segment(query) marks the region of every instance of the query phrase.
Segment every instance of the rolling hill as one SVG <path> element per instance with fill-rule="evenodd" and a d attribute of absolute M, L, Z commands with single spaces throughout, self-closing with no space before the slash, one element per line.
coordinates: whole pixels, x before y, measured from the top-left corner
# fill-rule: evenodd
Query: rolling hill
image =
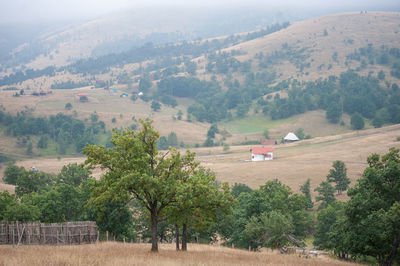
<path fill-rule="evenodd" d="M 294 23 L 289 27 L 273 34 L 252 40 L 227 49 L 227 51 L 237 49 L 243 52 L 244 56 L 238 56 L 239 60 L 247 60 L 261 53 L 267 55 L 279 50 L 289 54 L 289 56 L 282 56 L 278 62 L 277 72 L 282 74 L 279 79 L 293 78 L 303 80 L 313 80 L 339 74 L 350 68 L 356 69 L 361 63 L 349 60 L 345 58 L 357 49 L 371 45 L 376 48 L 384 47 L 400 47 L 398 36 L 400 31 L 400 13 L 380 12 L 357 12 L 331 15 Z M 370 72 L 376 73 L 382 69 L 388 74 L 387 68 L 373 63 L 361 71 L 365 76 Z M 398 82 L 398 78 L 389 80 Z M 303 71 L 299 70 L 303 65 Z"/>
<path fill-rule="evenodd" d="M 149 98 L 133 101 L 118 96 L 124 92 L 130 95 L 141 87 L 138 78 L 149 75 L 152 86 L 147 95 L 157 93 L 157 84 L 160 80 L 172 77 L 188 77 L 206 81 L 216 80 L 221 87 L 221 100 L 229 98 L 224 93 L 235 87 L 234 83 L 237 79 L 241 97 L 246 98 L 250 87 L 258 89 L 254 98 L 246 99 L 247 113 L 242 118 L 237 114 L 240 103 L 227 110 L 226 118 L 217 122 L 224 133 L 216 136 L 218 141 L 234 144 L 261 140 L 264 129 L 269 129 L 271 137 L 279 140 L 288 132 L 302 128 L 306 134 L 315 137 L 346 133 L 351 131 L 350 116 L 344 113 L 339 124 L 329 123 L 325 117 L 326 107 L 313 107 L 312 111 L 287 116 L 282 119 L 271 118 L 271 113 L 265 115 L 263 109 L 266 103 L 270 109 L 274 106 L 272 100 L 278 92 L 281 98 L 287 98 L 296 85 L 294 81 L 302 82 L 320 80 L 332 75 L 338 76 L 351 68 L 357 75 L 375 78 L 382 70 L 384 78 L 377 81 L 382 91 L 399 83 L 399 78 L 391 72 L 400 59 L 390 53 L 391 49 L 399 49 L 398 33 L 400 29 L 400 13 L 382 12 L 359 12 L 325 16 L 284 26 L 280 25 L 264 30 L 192 42 L 180 43 L 167 46 L 146 46 L 129 52 L 92 58 L 60 68 L 56 67 L 48 73 L 29 71 L 21 72 L 23 79 L 14 83 L 10 82 L 0 87 L 0 102 L 4 112 L 15 114 L 22 110 L 33 116 L 48 116 L 62 112 L 87 122 L 95 112 L 108 128 L 129 126 L 139 119 L 152 118 L 163 136 L 175 131 L 179 140 L 189 147 L 202 145 L 206 138 L 209 120 L 193 119 L 193 115 L 187 116 L 188 108 L 199 101 L 195 98 L 175 97 L 179 106 L 173 107 L 163 104 L 160 113 L 151 110 Z M 94 46 L 85 42 L 93 33 L 93 29 L 105 27 L 104 32 L 113 32 L 113 23 L 105 18 L 82 25 L 71 31 L 71 35 L 65 32 L 58 36 L 69 36 L 58 49 L 58 53 L 52 53 L 53 59 L 63 61 L 69 50 L 89 55 Z M 53 94 L 34 98 L 31 93 L 54 88 Z M 126 17 L 118 17 L 126 24 L 126 28 L 121 28 L 121 36 L 134 25 Z M 78 93 L 88 93 L 89 102 L 79 102 Z M 187 68 L 188 62 L 195 63 L 195 71 L 190 75 Z M 245 82 L 252 73 L 256 80 L 250 86 Z M 14 97 L 16 90 L 24 89 L 26 93 L 20 97 Z M 366 117 L 366 128 L 372 128 L 372 117 Z M 22 155 L 26 150 L 16 146 L 14 153 Z M 9 154 L 12 149 L 8 144 L 1 151 Z M 176 119 L 179 110 L 183 111 L 183 120 Z M 72 103 L 72 110 L 65 110 L 66 103 Z M 141 57 L 139 52 L 148 52 L 149 56 Z M 387 62 L 381 62 L 382 56 L 388 56 Z M 115 87 L 115 92 L 102 88 Z M 99 67 L 96 71 L 91 71 L 90 66 Z M 68 85 L 70 89 L 58 89 L 64 85 Z M 306 84 L 300 83 L 299 88 L 304 89 Z M 11 138 L 8 143 L 16 142 L 15 138 Z M 80 39 L 76 36 L 76 32 L 81 33 Z M 155 27 L 149 22 L 148 28 Z M 141 19 L 141 15 L 131 19 Z M 321 96 L 311 95 L 315 99 Z M 34 145 L 39 140 L 33 139 Z M 98 86 L 100 80 L 104 84 Z"/>

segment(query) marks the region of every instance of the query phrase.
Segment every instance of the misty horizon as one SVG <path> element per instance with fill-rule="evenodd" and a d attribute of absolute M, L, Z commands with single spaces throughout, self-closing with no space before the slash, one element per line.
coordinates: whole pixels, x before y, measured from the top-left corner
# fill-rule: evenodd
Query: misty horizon
<path fill-rule="evenodd" d="M 200 8 L 217 10 L 246 8 L 251 9 L 265 9 L 271 11 L 278 11 L 282 12 L 289 11 L 297 12 L 301 17 L 302 14 L 323 15 L 334 13 L 366 10 L 367 11 L 400 11 L 400 3 L 394 0 L 374 1 L 370 0 L 366 1 L 354 1 L 350 3 L 344 0 L 323 2 L 315 0 L 299 1 L 288 0 L 277 3 L 274 1 L 269 1 L 249 0 L 244 3 L 240 0 L 214 2 L 209 0 L 199 2 L 195 1 L 188 1 L 176 0 L 165 2 L 157 0 L 145 1 L 136 1 L 118 0 L 114 1 L 104 0 L 95 1 L 91 0 L 80 1 L 76 0 L 66 1 L 37 0 L 38 1 L 17 0 L 12 2 L 6 2 L 0 3 L 0 24 L 13 23 L 43 23 L 57 21 L 89 20 L 101 16 L 133 10 L 165 8 L 190 9 L 196 9 Z"/>

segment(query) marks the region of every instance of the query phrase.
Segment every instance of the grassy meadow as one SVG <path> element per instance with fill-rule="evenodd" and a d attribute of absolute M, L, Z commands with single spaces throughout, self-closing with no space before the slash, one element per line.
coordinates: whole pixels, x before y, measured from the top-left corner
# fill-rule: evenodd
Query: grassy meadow
<path fill-rule="evenodd" d="M 141 265 L 155 266 L 162 265 L 168 266 L 181 265 L 194 266 L 217 265 L 221 266 L 240 265 L 349 265 L 355 265 L 355 264 L 332 259 L 326 256 L 311 258 L 304 258 L 297 255 L 281 255 L 273 251 L 252 252 L 212 245 L 208 245 L 188 244 L 188 252 L 176 252 L 174 244 L 160 244 L 160 249 L 158 253 L 151 253 L 149 244 L 139 244 L 108 242 L 106 243 L 72 246 L 0 246 L 0 265 L 7 265 L 11 266 L 22 265 L 40 266 L 51 265 Z"/>

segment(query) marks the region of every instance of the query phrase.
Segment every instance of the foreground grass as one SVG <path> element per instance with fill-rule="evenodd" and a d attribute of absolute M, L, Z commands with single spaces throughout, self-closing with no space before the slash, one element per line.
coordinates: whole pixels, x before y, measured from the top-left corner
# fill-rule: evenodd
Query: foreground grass
<path fill-rule="evenodd" d="M 110 242 L 98 244 L 73 246 L 21 246 L 17 247 L 7 246 L 0 246 L 0 265 L 151 265 L 223 265 L 329 265 L 355 265 L 325 257 L 307 259 L 299 257 L 295 255 L 287 255 L 275 254 L 271 252 L 251 252 L 217 246 L 201 245 L 188 245 L 188 252 L 176 252 L 174 249 L 174 244 L 161 244 L 159 253 L 150 253 L 150 244 L 128 244 Z"/>

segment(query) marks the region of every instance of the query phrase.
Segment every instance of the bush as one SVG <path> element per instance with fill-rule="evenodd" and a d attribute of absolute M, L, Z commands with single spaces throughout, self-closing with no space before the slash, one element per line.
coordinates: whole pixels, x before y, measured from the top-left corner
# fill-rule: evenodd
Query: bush
<path fill-rule="evenodd" d="M 156 101 L 152 101 L 151 108 L 153 111 L 159 111 L 161 109 L 161 105 L 160 103 Z"/>

